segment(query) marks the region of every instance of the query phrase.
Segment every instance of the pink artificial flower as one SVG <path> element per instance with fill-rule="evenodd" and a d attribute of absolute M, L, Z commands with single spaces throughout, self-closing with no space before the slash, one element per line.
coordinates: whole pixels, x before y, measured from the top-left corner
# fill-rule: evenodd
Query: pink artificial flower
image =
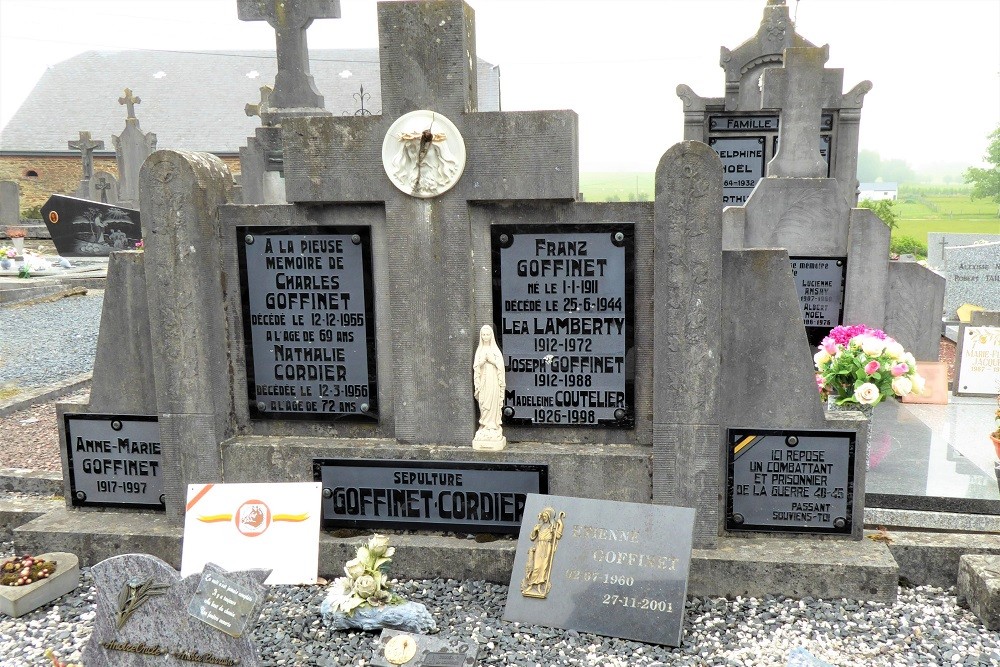
<path fill-rule="evenodd" d="M 818 389 L 821 393 L 825 388 L 825 380 L 822 374 L 816 372 L 815 378 L 817 385 Z"/>
<path fill-rule="evenodd" d="M 871 375 L 878 371 L 880 366 L 878 360 L 873 360 L 867 363 L 864 369 L 867 375 Z"/>
<path fill-rule="evenodd" d="M 892 376 L 899 377 L 904 375 L 909 372 L 909 366 L 905 363 L 901 362 L 892 366 L 891 370 Z"/>
<path fill-rule="evenodd" d="M 837 351 L 837 345 L 836 341 L 832 338 L 828 336 L 824 338 L 821 344 L 820 348 L 829 354 L 831 357 L 836 355 Z"/>
<path fill-rule="evenodd" d="M 7 250 L 6 254 L 7 258 L 16 258 L 16 252 L 17 251 L 12 248 Z"/>

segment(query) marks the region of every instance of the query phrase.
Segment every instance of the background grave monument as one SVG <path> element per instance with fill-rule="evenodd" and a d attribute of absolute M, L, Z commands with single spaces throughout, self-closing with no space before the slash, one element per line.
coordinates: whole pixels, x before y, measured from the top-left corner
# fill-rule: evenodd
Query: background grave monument
<path fill-rule="evenodd" d="M 992 311 L 1000 310 L 1000 240 L 992 242 L 952 246 L 944 248 L 944 273 L 947 281 L 945 289 L 944 304 L 945 318 L 951 320 L 957 319 L 957 309 L 966 303 Z"/>
<path fill-rule="evenodd" d="M 0 181 L 0 227 L 18 226 L 20 223 L 20 189 L 17 181 Z"/>
<path fill-rule="evenodd" d="M 815 46 L 797 33 L 784 0 L 767 0 L 758 32 L 735 49 L 721 48 L 720 65 L 725 72 L 725 97 L 701 97 L 685 84 L 678 85 L 677 94 L 683 102 L 684 122 L 684 139 L 706 142 L 719 153 L 724 165 L 723 204 L 728 205 L 743 205 L 760 179 L 767 175 L 776 175 L 769 162 L 778 153 L 778 137 L 784 100 L 761 98 L 759 85 L 761 76 L 765 70 L 783 67 L 785 49 Z M 818 134 L 811 139 L 822 158 L 822 175 L 837 180 L 842 198 L 853 207 L 857 201 L 857 161 L 860 114 L 864 98 L 873 85 L 865 80 L 846 93 L 841 92 L 842 70 L 826 70 L 824 77 L 815 81 L 825 92 Z"/>
<path fill-rule="evenodd" d="M 104 149 L 104 140 L 92 140 L 90 132 L 80 131 L 78 140 L 68 142 L 68 148 L 81 151 L 82 167 L 82 177 L 79 188 L 74 194 L 77 198 L 93 199 L 95 190 L 93 162 L 93 151 Z M 108 202 L 107 196 L 102 201 Z"/>
<path fill-rule="evenodd" d="M 135 105 L 141 103 L 141 99 L 133 95 L 131 90 L 126 88 L 123 96 L 118 101 L 120 105 L 125 105 L 127 110 L 126 125 L 122 133 L 112 137 L 115 148 L 119 178 L 118 185 L 121 205 L 131 208 L 139 209 L 139 172 L 143 163 L 156 149 L 156 136 L 153 132 L 145 133 L 141 130 L 138 119 L 135 115 Z"/>

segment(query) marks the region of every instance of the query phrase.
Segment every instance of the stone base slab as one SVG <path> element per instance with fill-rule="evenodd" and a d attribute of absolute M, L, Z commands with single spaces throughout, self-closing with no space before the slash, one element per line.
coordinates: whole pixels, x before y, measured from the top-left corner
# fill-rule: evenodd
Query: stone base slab
<path fill-rule="evenodd" d="M 1 497 L 0 502 L 0 536 L 9 537 L 12 533 L 13 529 L 31 521 L 49 512 L 64 506 L 63 500 L 58 498 L 31 498 Z"/>
<path fill-rule="evenodd" d="M 56 572 L 49 577 L 24 586 L 0 586 L 0 613 L 15 617 L 19 617 L 53 601 L 77 588 L 80 580 L 79 561 L 74 554 L 65 552 L 39 553 L 41 559 L 56 562 Z"/>
<path fill-rule="evenodd" d="M 988 630 L 1000 630 L 1000 556 L 992 555 L 965 555 L 960 558 L 958 577 L 958 591 L 957 595 L 959 604 L 966 606 L 982 621 Z"/>
<path fill-rule="evenodd" d="M 940 533 L 890 530 L 888 547 L 899 567 L 899 576 L 902 581 L 914 585 L 930 585 L 945 588 L 957 585 L 960 558 L 965 554 L 984 555 L 1000 555 L 1000 534 Z"/>

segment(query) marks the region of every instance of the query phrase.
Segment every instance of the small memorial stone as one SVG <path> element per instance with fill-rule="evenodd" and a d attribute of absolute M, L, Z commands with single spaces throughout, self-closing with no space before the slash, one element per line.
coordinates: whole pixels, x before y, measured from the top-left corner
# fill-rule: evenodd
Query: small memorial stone
<path fill-rule="evenodd" d="M 680 646 L 694 525 L 695 509 L 533 494 L 528 497 L 503 619 L 581 631 L 657 644 Z"/>
<path fill-rule="evenodd" d="M 1000 326 L 973 326 L 964 324 L 960 326 L 957 356 L 957 369 L 954 394 L 964 396 L 996 396 L 1000 391 Z"/>
<path fill-rule="evenodd" d="M 77 588 L 80 578 L 79 561 L 76 555 L 66 552 L 54 552 L 37 555 L 34 560 L 55 563 L 55 571 L 30 583 L 19 585 L 0 585 L 0 613 L 13 617 L 19 617 L 53 601 Z M 5 562 L 21 563 L 24 559 L 16 558 Z"/>
<path fill-rule="evenodd" d="M 826 533 L 852 535 L 853 515 L 855 434 L 847 431 L 769 431 L 729 429 L 726 529 L 733 531 L 776 531 L 821 534 Z"/>
<path fill-rule="evenodd" d="M 177 571 L 160 559 L 146 554 L 126 554 L 103 561 L 92 567 L 97 594 L 93 634 L 83 653 L 83 664 L 123 667 L 143 667 L 155 665 L 197 663 L 246 667 L 256 667 L 260 662 L 249 632 L 259 615 L 266 597 L 263 582 L 270 572 L 266 570 L 228 572 L 213 564 L 207 564 L 202 572 L 182 579 Z M 202 602 L 209 591 L 205 583 L 211 580 L 213 590 L 233 599 L 233 604 L 216 604 L 221 621 L 228 610 L 234 614 L 233 626 L 238 622 L 235 614 L 241 613 L 245 616 L 238 620 L 243 627 L 242 636 L 234 636 L 205 621 L 216 611 L 202 608 Z M 192 614 L 190 610 L 196 603 L 198 614 Z M 251 598 L 254 602 L 245 604 L 244 596 Z"/>
<path fill-rule="evenodd" d="M 376 667 L 395 667 L 399 665 L 410 667 L 472 667 L 476 665 L 479 649 L 476 641 L 453 638 L 445 639 L 419 634 L 413 634 L 398 630 L 384 629 L 379 638 L 379 647 L 370 663 Z"/>

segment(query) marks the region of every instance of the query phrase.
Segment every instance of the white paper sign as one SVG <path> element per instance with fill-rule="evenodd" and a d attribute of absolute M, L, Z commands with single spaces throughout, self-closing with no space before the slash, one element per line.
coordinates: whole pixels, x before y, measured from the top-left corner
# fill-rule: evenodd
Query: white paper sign
<path fill-rule="evenodd" d="M 261 483 L 257 484 L 196 484 L 188 486 L 181 568 L 181 577 L 199 573 L 209 561 L 231 571 L 260 568 L 273 570 L 265 584 L 315 584 L 317 576 L 322 484 L 318 483 Z"/>

